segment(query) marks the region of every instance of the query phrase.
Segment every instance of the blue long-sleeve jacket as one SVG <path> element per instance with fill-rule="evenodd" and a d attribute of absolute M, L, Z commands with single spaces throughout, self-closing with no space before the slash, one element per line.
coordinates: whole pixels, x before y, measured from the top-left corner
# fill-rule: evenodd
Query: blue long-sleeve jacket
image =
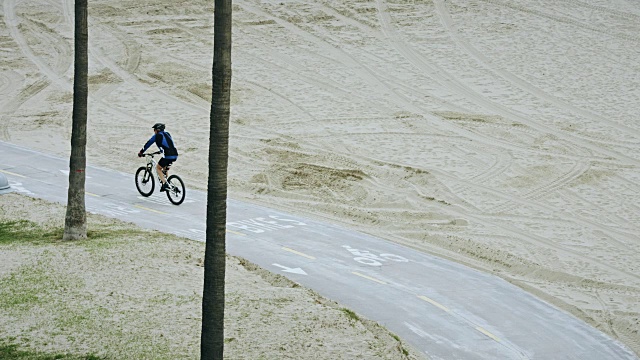
<path fill-rule="evenodd" d="M 143 147 L 143 151 L 146 151 L 149 147 L 155 143 L 163 152 L 166 159 L 173 160 L 177 159 L 178 155 L 178 152 L 174 144 L 171 135 L 167 132 L 161 131 L 152 136 L 146 143 Z"/>

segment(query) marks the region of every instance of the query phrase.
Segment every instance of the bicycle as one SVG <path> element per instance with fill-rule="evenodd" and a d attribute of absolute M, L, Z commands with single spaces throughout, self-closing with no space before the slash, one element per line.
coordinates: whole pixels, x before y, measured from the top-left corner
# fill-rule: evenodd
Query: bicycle
<path fill-rule="evenodd" d="M 154 155 L 162 154 L 158 150 L 157 152 L 144 154 L 146 158 L 146 166 L 139 167 L 135 174 L 135 178 L 136 188 L 142 196 L 147 197 L 151 195 L 155 188 L 155 177 L 157 177 L 159 183 L 161 183 L 160 178 L 156 172 L 156 167 L 157 163 L 154 159 Z M 168 186 L 166 194 L 171 203 L 175 205 L 179 205 L 184 201 L 186 194 L 184 183 L 180 177 L 176 175 L 172 175 L 166 178 Z M 163 172 L 165 176 L 171 165 L 164 167 Z"/>

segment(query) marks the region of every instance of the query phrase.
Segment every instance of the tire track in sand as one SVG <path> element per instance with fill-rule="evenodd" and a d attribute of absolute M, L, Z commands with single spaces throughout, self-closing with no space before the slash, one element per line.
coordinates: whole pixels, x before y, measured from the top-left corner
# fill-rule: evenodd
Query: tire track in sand
<path fill-rule="evenodd" d="M 68 79 L 64 78 L 64 76 L 55 72 L 44 60 L 33 52 L 27 41 L 19 29 L 20 20 L 15 11 L 16 4 L 16 0 L 5 0 L 3 4 L 4 14 L 4 20 L 6 25 L 10 32 L 10 35 L 18 45 L 20 49 L 27 59 L 37 66 L 41 73 L 46 77 L 54 84 L 61 89 L 68 92 L 72 92 L 72 87 Z"/>
<path fill-rule="evenodd" d="M 571 112 L 598 123 L 604 123 L 626 134 L 633 134 L 637 140 L 633 145 L 640 144 L 640 129 L 630 127 L 610 120 L 603 116 L 573 105 L 554 96 L 545 92 L 515 75 L 497 66 L 488 58 L 474 47 L 468 40 L 461 37 L 458 32 L 443 0 L 433 0 L 438 14 L 444 27 L 458 47 L 465 51 L 488 71 L 493 75 L 504 79 L 524 91 L 550 103 L 560 108 L 569 110 Z M 606 144 L 621 145 L 621 142 L 605 142 L 599 139 L 580 137 L 586 140 L 602 142 Z"/>
<path fill-rule="evenodd" d="M 506 2 L 497 0 L 481 0 L 500 6 L 512 8 L 512 9 L 527 13 L 540 17 L 546 18 L 554 21 L 571 25 L 585 30 L 608 35 L 612 37 L 632 42 L 640 42 L 640 36 L 626 34 L 617 32 L 604 28 L 583 23 L 576 20 L 548 13 L 527 8 L 523 6 L 514 4 L 510 2 Z"/>
<path fill-rule="evenodd" d="M 518 122 L 529 126 L 537 130 L 542 134 L 553 135 L 575 145 L 575 146 L 590 150 L 595 154 L 601 154 L 619 161 L 635 165 L 640 165 L 640 160 L 608 149 L 596 146 L 573 135 L 531 120 L 526 116 L 499 104 L 474 91 L 451 75 L 432 62 L 428 62 L 399 35 L 394 28 L 386 4 L 383 0 L 377 0 L 378 9 L 378 13 L 382 28 L 389 42 L 395 46 L 399 53 L 411 62 L 420 70 L 428 74 L 439 81 L 452 91 L 456 93 L 463 94 L 484 108 L 509 119 L 514 119 Z M 490 145 L 496 145 L 495 140 Z"/>
<path fill-rule="evenodd" d="M 179 107 L 186 108 L 202 113 L 208 113 L 208 108 L 196 105 L 189 102 L 179 100 L 163 91 L 143 83 L 134 75 L 134 71 L 138 68 L 141 56 L 140 50 L 135 46 L 127 45 L 126 41 L 111 32 L 110 29 L 97 22 L 95 26 L 101 30 L 106 32 L 114 37 L 121 43 L 125 50 L 126 56 L 124 68 L 117 63 L 96 46 L 89 43 L 89 52 L 91 59 L 97 61 L 106 67 L 125 82 L 137 88 L 144 89 L 156 95 L 168 103 L 173 104 Z M 93 95 L 92 99 L 96 100 L 117 116 L 123 116 L 141 121 L 146 121 L 138 115 L 115 107 L 104 99 L 107 94 L 115 90 L 119 87 L 115 85 L 111 85 L 104 88 L 100 93 L 100 97 Z M 61 0 L 63 6 L 62 10 L 68 26 L 73 26 L 75 13 L 72 0 Z"/>
<path fill-rule="evenodd" d="M 341 63 L 371 87 L 369 89 L 399 108 L 423 115 L 426 121 L 430 121 L 430 126 L 438 126 L 459 135 L 490 146 L 498 146 L 506 149 L 532 151 L 531 149 L 522 147 L 506 141 L 454 125 L 432 114 L 421 106 L 405 96 L 397 92 L 394 85 L 389 84 L 378 75 L 376 70 L 364 65 L 344 50 L 330 44 L 321 38 L 300 28 L 297 24 L 291 23 L 262 9 L 246 3 L 239 4 L 246 11 L 271 19 L 294 35 L 311 43 L 324 54 Z M 383 27 L 387 40 L 400 49 L 400 54 L 404 56 L 422 72 L 427 74 L 454 92 L 465 94 L 470 98 L 490 109 L 496 109 L 495 113 L 504 114 L 508 118 L 518 117 L 521 123 L 531 123 L 522 115 L 511 115 L 510 111 L 486 99 L 462 85 L 450 76 L 444 76 L 445 72 L 440 69 L 433 69 L 410 50 L 403 51 L 407 48 L 402 39 L 396 36 L 390 36 L 388 32 L 394 33 L 388 19 Z M 599 161 L 607 162 L 622 156 L 616 153 L 615 155 L 597 157 Z M 539 150 L 534 152 L 548 155 L 565 157 L 563 155 Z M 594 152 L 602 149 L 584 143 L 582 147 L 590 147 Z M 628 162 L 633 161 L 640 163 L 640 160 L 629 158 Z M 553 133 L 550 129 L 541 133 Z M 537 126 L 539 131 L 541 126 Z"/>

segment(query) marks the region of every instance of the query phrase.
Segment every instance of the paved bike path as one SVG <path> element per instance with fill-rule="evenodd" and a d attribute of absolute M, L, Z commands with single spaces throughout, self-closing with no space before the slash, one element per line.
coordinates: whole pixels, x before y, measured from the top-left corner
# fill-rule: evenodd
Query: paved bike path
<path fill-rule="evenodd" d="M 243 257 L 273 272 L 281 274 L 383 325 L 417 349 L 426 353 L 433 359 L 594 359 L 639 359 L 621 344 L 572 316 L 496 277 L 371 236 L 333 225 L 318 222 L 256 205 L 228 199 L 227 249 L 230 254 Z M 148 198 L 140 196 L 135 187 L 133 169 L 130 174 L 87 166 L 86 205 L 88 211 L 132 222 L 143 227 L 204 241 L 206 200 L 206 193 L 187 188 L 187 198 L 180 207 L 170 204 L 164 193 L 156 192 Z M 68 179 L 68 159 L 57 158 L 0 141 L 0 170 L 7 178 L 14 191 L 55 202 L 66 203 Z"/>

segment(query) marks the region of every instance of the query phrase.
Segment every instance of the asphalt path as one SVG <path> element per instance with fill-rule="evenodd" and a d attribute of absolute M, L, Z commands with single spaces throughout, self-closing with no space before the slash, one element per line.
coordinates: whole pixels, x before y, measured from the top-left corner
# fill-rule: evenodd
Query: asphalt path
<path fill-rule="evenodd" d="M 245 258 L 273 272 L 278 273 L 383 325 L 432 359 L 569 359 L 584 360 L 639 359 L 623 345 L 580 320 L 497 277 L 381 239 L 334 225 L 319 222 L 229 198 L 227 221 L 227 253 Z M 88 165 L 86 172 L 86 205 L 88 211 L 132 222 L 142 227 L 175 234 L 199 241 L 205 241 L 206 193 L 187 188 L 187 200 L 180 206 L 172 205 L 164 194 L 157 191 L 146 199 L 137 192 L 134 182 L 134 168 L 129 174 Z M 0 141 L 0 171 L 8 180 L 13 191 L 59 203 L 66 204 L 68 180 L 68 160 L 33 151 Z"/>

